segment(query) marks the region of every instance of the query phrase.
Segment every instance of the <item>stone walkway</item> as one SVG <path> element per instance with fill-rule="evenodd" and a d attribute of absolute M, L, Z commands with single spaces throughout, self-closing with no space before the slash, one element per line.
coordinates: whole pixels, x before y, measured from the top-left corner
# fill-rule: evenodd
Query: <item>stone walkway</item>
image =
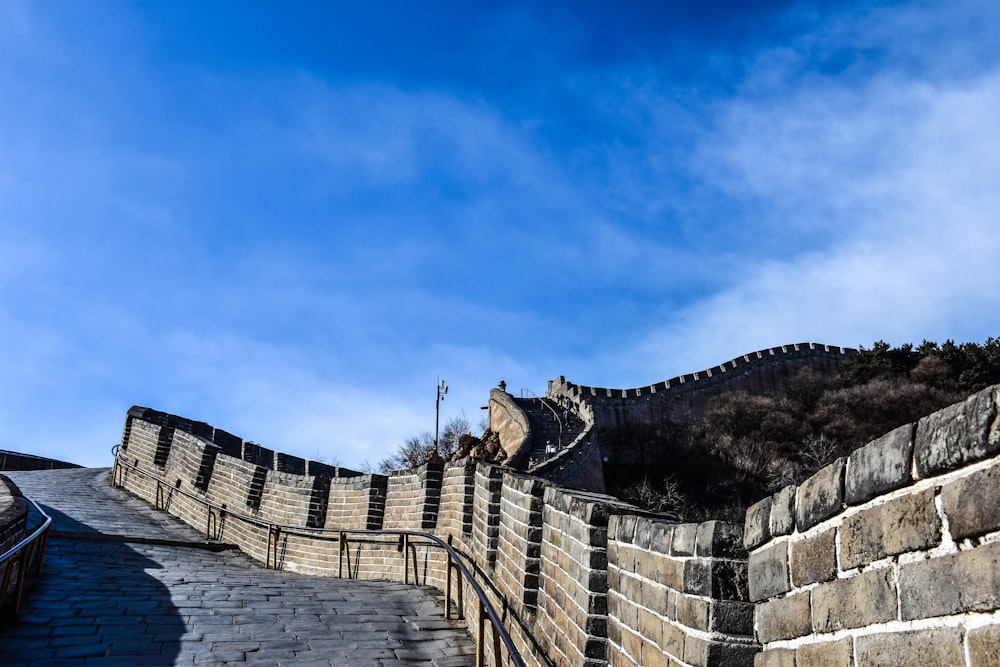
<path fill-rule="evenodd" d="M 0 664 L 33 667 L 61 665 L 165 665 L 254 663 L 264 665 L 380 667 L 394 665 L 465 667 L 474 664 L 474 643 L 463 626 L 444 620 L 441 594 L 431 589 L 388 583 L 313 577 L 265 569 L 234 550 L 211 550 L 196 530 L 109 485 L 107 468 L 6 473 L 27 494 L 42 504 L 55 520 L 42 578 L 26 596 L 18 620 L 0 625 Z"/>

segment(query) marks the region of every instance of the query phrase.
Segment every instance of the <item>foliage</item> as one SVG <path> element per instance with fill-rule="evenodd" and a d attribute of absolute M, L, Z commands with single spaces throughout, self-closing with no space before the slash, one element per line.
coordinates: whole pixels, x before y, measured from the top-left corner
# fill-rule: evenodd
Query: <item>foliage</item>
<path fill-rule="evenodd" d="M 829 463 L 897 427 L 915 421 L 974 392 L 1000 382 L 1000 339 L 990 337 L 985 344 L 923 341 L 918 347 L 908 344 L 893 348 L 882 340 L 851 355 L 836 375 L 823 375 L 807 369 L 788 379 L 784 387 L 770 396 L 734 390 L 708 399 L 702 417 L 683 423 L 667 423 L 654 427 L 622 426 L 603 435 L 602 443 L 614 463 L 606 467 L 606 480 L 610 492 L 645 509 L 680 520 L 701 520 L 708 517 L 740 520 L 747 506 L 789 484 L 798 484 Z"/>
<path fill-rule="evenodd" d="M 440 431 L 436 451 L 432 432 L 425 432 L 408 438 L 395 449 L 391 454 L 376 465 L 375 470 L 380 473 L 385 474 L 389 472 L 414 468 L 428 461 L 435 453 L 443 460 L 448 460 L 458 448 L 460 437 L 470 431 L 468 420 L 464 413 L 447 420 Z"/>

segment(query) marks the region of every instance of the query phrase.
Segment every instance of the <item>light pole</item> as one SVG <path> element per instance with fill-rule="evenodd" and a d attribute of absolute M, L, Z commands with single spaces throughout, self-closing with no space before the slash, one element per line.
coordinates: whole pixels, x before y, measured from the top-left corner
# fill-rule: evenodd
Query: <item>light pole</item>
<path fill-rule="evenodd" d="M 436 453 L 440 454 L 439 445 L 439 419 L 440 405 L 448 391 L 448 387 L 445 382 L 445 381 L 439 378 L 436 390 L 436 412 L 435 435 L 434 445 Z"/>

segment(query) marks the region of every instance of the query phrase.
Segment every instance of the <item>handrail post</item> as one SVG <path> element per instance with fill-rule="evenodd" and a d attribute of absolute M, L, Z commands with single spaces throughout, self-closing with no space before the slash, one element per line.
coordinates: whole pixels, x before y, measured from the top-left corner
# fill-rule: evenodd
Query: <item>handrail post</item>
<path fill-rule="evenodd" d="M 447 560 L 446 575 L 445 606 L 445 620 L 451 620 L 451 611 L 452 601 L 451 597 L 452 587 L 452 561 L 450 555 Z"/>
<path fill-rule="evenodd" d="M 409 544 L 408 535 L 404 533 L 402 537 L 403 551 L 404 582 L 405 586 L 409 584 Z"/>
<path fill-rule="evenodd" d="M 477 652 L 476 653 L 476 667 L 484 667 L 485 663 L 485 642 L 484 635 L 486 616 L 486 610 L 481 599 L 478 606 L 478 615 L 476 639 Z"/>
<path fill-rule="evenodd" d="M 343 569 L 344 553 L 346 545 L 345 543 L 346 535 L 344 531 L 340 531 L 338 541 L 339 548 L 338 563 L 338 578 L 343 578 Z"/>

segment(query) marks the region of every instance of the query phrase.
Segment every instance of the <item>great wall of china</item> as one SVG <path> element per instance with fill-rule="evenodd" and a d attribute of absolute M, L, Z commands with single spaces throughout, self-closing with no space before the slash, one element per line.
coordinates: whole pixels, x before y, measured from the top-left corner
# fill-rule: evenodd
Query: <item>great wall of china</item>
<path fill-rule="evenodd" d="M 526 664 L 566 666 L 774 667 L 927 665 L 996 666 L 1000 661 L 1000 389 L 995 386 L 882 437 L 821 470 L 798 487 L 791 486 L 749 508 L 744 526 L 712 521 L 696 524 L 669 522 L 602 494 L 574 489 L 565 482 L 592 464 L 572 465 L 571 455 L 585 460 L 594 441 L 582 435 L 534 474 L 469 459 L 385 475 L 359 473 L 277 453 L 206 424 L 140 407 L 128 411 L 113 483 L 272 567 L 312 574 L 407 581 L 446 590 L 468 619 L 476 618 L 475 597 L 452 587 L 445 558 L 429 545 L 376 538 L 340 543 L 321 530 L 410 529 L 431 533 L 453 544 L 492 587 L 489 593 Z M 705 372 L 640 389 L 614 390 L 579 387 L 559 379 L 550 384 L 547 398 L 557 404 L 569 397 L 576 415 L 621 415 L 632 404 L 651 416 L 679 403 L 692 410 L 693 396 L 722 382 L 758 382 L 753 373 L 736 372 L 744 365 L 781 375 L 780 355 L 763 351 Z M 525 444 L 531 425 L 509 393 L 491 391 L 491 423 Z M 776 348 L 793 360 L 815 355 L 825 361 L 844 353 L 840 348 Z M 0 497 L 0 513 L 16 522 L 16 511 L 8 511 Z M 275 531 L 267 522 L 295 527 Z"/>

